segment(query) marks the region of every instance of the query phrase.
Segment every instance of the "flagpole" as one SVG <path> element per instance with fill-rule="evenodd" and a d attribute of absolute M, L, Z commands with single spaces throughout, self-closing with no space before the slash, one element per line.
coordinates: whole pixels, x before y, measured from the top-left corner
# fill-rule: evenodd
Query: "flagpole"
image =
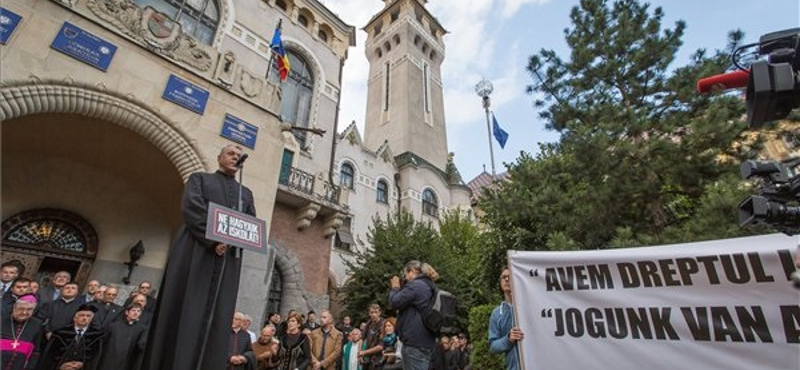
<path fill-rule="evenodd" d="M 272 47 L 272 41 L 275 41 L 271 40 L 269 57 L 268 62 L 268 64 L 266 74 L 266 80 L 269 81 L 269 79 L 271 72 L 271 66 L 274 56 L 275 52 Z M 276 25 L 276 30 L 282 30 L 282 18 L 279 18 L 279 21 L 277 27 Z M 273 39 L 274 39 L 274 35 L 273 34 Z"/>
<path fill-rule="evenodd" d="M 482 98 L 482 102 L 485 112 L 489 147 L 492 173 L 492 179 L 494 180 L 496 176 L 495 163 L 493 154 L 492 133 L 490 121 L 490 109 L 491 103 L 489 95 L 492 93 L 493 89 L 492 83 L 484 78 L 475 85 L 475 93 Z"/>

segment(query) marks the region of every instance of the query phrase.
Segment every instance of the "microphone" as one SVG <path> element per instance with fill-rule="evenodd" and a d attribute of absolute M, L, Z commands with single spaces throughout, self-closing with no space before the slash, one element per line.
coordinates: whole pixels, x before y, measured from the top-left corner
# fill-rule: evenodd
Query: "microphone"
<path fill-rule="evenodd" d="M 249 155 L 245 153 L 246 154 L 242 154 L 235 164 L 234 166 L 237 168 L 242 168 L 242 166 L 245 161 L 249 156 Z"/>
<path fill-rule="evenodd" d="M 736 88 L 746 87 L 748 84 L 750 72 L 749 70 L 738 70 L 738 71 L 716 75 L 698 80 L 697 85 L 697 91 L 702 94 L 708 93 L 714 90 L 724 90 Z"/>

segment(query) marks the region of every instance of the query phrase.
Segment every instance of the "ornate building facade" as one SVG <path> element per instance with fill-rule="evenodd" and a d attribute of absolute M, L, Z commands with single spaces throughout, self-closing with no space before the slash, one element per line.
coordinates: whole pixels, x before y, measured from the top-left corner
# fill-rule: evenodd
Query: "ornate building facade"
<path fill-rule="evenodd" d="M 348 278 L 343 262 L 353 251 L 369 249 L 366 234 L 373 217 L 384 217 L 400 207 L 431 223 L 446 209 L 469 209 L 470 190 L 463 183 L 447 149 L 441 71 L 446 31 L 428 11 L 424 0 L 384 0 L 385 6 L 364 27 L 370 69 L 364 135 L 353 124 L 342 128 L 337 120 L 343 67 L 357 32 L 317 0 L 8 0 L 0 4 L 0 120 L 2 124 L 2 261 L 14 261 L 24 268 L 24 276 L 46 282 L 55 271 L 68 270 L 81 285 L 93 278 L 121 288 L 121 300 L 139 281 L 148 280 L 159 287 L 172 238 L 181 223 L 180 204 L 184 181 L 195 171 L 215 171 L 218 151 L 228 143 L 239 143 L 250 156 L 243 173 L 244 183 L 253 190 L 258 215 L 269 224 L 269 254 L 245 253 L 237 308 L 261 320 L 270 311 L 321 309 L 331 306 L 330 294 Z M 292 71 L 282 83 L 269 49 L 273 32 L 279 20 Z M 135 245 L 145 247 L 141 259 L 132 260 Z M 133 265 L 129 283 L 122 282 Z"/>
<path fill-rule="evenodd" d="M 266 311 L 327 306 L 329 275 L 324 267 L 329 265 L 332 234 L 347 212 L 330 177 L 335 135 L 316 136 L 303 129 L 318 129 L 335 133 L 342 67 L 355 40 L 355 30 L 315 0 L 6 0 L 0 11 L 0 119 L 2 123 L 2 261 L 15 261 L 26 269 L 23 275 L 45 282 L 54 271 L 67 270 L 82 284 L 91 278 L 119 286 L 124 292 L 143 279 L 159 286 L 171 240 L 180 223 L 180 201 L 184 182 L 193 171 L 215 171 L 217 153 L 228 143 L 239 143 L 251 157 L 245 165 L 244 183 L 253 190 L 259 217 L 268 221 L 271 254 L 263 255 L 245 251 L 238 307 L 260 319 Z M 293 67 L 287 82 L 279 83 L 274 64 L 270 67 L 270 41 L 278 21 L 282 19 L 284 43 Z M 130 249 L 140 241 L 145 251 L 132 273 L 130 285 L 122 282 L 131 261 Z"/>
<path fill-rule="evenodd" d="M 370 64 L 364 130 L 363 136 L 353 123 L 338 136 L 335 170 L 339 175 L 339 184 L 348 201 L 348 212 L 336 236 L 330 268 L 339 286 L 348 279 L 344 260 L 353 256 L 353 252 L 370 249 L 367 232 L 375 217 L 385 218 L 392 212 L 403 209 L 422 221 L 434 224 L 441 213 L 450 210 L 469 211 L 471 191 L 463 182 L 448 150 L 447 145 L 441 66 L 445 56 L 444 28 L 427 9 L 425 0 L 384 0 L 385 6 L 362 28 L 367 34 L 365 52 Z M 398 261 L 399 268 L 406 261 Z"/>

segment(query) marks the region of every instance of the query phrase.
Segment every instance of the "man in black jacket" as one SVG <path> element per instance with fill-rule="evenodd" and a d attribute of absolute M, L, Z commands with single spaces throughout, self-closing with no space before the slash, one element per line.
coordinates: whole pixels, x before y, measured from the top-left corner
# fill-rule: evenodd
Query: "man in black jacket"
<path fill-rule="evenodd" d="M 95 313 L 96 308 L 87 304 L 82 304 L 74 315 L 73 321 L 70 325 L 57 329 L 53 332 L 49 342 L 42 356 L 42 361 L 39 370 L 65 370 L 94 369 L 103 347 L 104 332 L 90 325 Z"/>
<path fill-rule="evenodd" d="M 438 279 L 438 274 L 429 264 L 416 261 L 410 261 L 405 265 L 404 272 L 406 283 L 401 287 L 400 277 L 395 276 L 390 279 L 389 304 L 391 309 L 399 310 L 397 325 L 397 332 L 403 345 L 402 350 L 403 365 L 405 370 L 427 370 L 432 352 L 436 344 L 435 339 L 435 334 L 431 332 L 424 326 L 421 314 L 430 304 L 434 292 L 432 288 L 434 281 Z"/>

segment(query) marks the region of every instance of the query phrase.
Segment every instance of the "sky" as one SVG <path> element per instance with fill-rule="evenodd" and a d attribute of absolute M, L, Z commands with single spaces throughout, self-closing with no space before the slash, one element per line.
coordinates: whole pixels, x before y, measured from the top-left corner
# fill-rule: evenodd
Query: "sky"
<path fill-rule="evenodd" d="M 491 109 L 503 129 L 509 133 L 508 143 L 502 150 L 494 140 L 494 160 L 497 173 L 505 172 L 505 163 L 514 163 L 522 151 L 537 154 L 540 143 L 558 141 L 558 133 L 546 130 L 546 123 L 538 117 L 538 110 L 532 106 L 535 97 L 524 92 L 533 81 L 526 69 L 528 58 L 542 49 L 555 50 L 562 59 L 568 59 L 569 51 L 565 43 L 563 30 L 571 26 L 569 15 L 570 9 L 580 3 L 576 0 L 429 0 L 426 6 L 449 33 L 445 37 L 445 59 L 442 65 L 445 112 L 449 151 L 456 153 L 454 159 L 465 183 L 485 171 L 492 173 L 485 111 L 473 87 L 484 77 L 495 86 L 491 98 Z M 762 34 L 800 26 L 800 0 L 651 0 L 651 8 L 661 7 L 665 13 L 661 28 L 674 28 L 675 21 L 686 21 L 683 43 L 671 67 L 675 68 L 688 64 L 694 51 L 701 47 L 711 51 L 725 47 L 729 30 L 740 29 L 745 33 L 744 43 L 756 42 Z M 343 20 L 357 29 L 356 46 L 351 48 L 343 71 L 342 99 L 339 119 L 341 131 L 354 119 L 363 136 L 368 62 L 364 53 L 366 34 L 362 29 L 371 17 L 384 7 L 382 0 L 319 0 Z"/>

